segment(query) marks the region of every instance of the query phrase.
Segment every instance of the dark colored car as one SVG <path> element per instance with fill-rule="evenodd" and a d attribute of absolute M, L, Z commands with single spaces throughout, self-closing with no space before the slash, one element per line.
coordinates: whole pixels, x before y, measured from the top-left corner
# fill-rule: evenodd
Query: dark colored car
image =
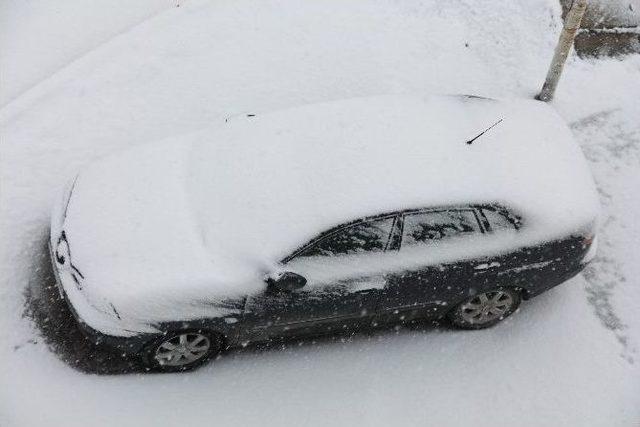
<path fill-rule="evenodd" d="M 51 235 L 52 256 L 61 290 L 85 331 L 96 339 L 142 357 L 150 368 L 172 371 L 195 367 L 226 347 L 278 338 L 312 336 L 408 322 L 416 319 L 445 317 L 458 327 L 473 329 L 490 327 L 512 314 L 521 303 L 577 275 L 595 254 L 594 230 L 597 208 L 591 179 L 572 141 L 554 134 L 559 149 L 552 154 L 544 145 L 507 165 L 497 162 L 490 172 L 492 143 L 509 136 L 503 132 L 481 141 L 489 153 L 469 152 L 470 128 L 458 142 L 458 134 L 440 135 L 445 140 L 418 149 L 412 135 L 389 149 L 389 160 L 333 144 L 332 158 L 298 168 L 265 169 L 261 174 L 233 163 L 246 160 L 236 151 L 227 152 L 228 167 L 215 143 L 207 143 L 206 149 L 215 146 L 218 163 L 213 168 L 216 180 L 185 181 L 196 191 L 189 197 L 166 198 L 177 178 L 169 167 L 155 167 L 179 154 L 188 144 L 161 149 L 151 147 L 128 158 L 116 157 L 79 176 L 54 214 Z M 447 97 L 420 101 L 382 97 L 307 108 L 295 119 L 315 117 L 338 129 L 343 108 L 405 108 L 408 112 L 427 102 L 427 112 L 440 106 L 471 117 L 478 106 L 492 115 L 503 112 L 506 105 L 489 100 Z M 217 135 L 215 141 L 243 141 L 253 134 L 278 142 L 288 137 L 300 142 L 311 128 L 271 126 L 290 114 L 264 115 L 268 127 L 245 133 L 246 123 Z M 268 155 L 285 156 L 291 145 L 280 146 L 275 142 L 268 149 L 256 148 L 269 165 Z M 406 206 L 422 199 L 425 207 L 371 211 L 376 198 L 387 199 L 381 206 Z M 396 165 L 397 175 L 375 176 L 369 164 Z M 286 183 L 293 170 L 313 181 L 291 184 L 289 192 L 273 183 Z M 532 116 L 514 113 L 503 118 L 517 131 Z M 460 177 L 449 169 L 476 159 L 481 163 Z M 526 161 L 548 158 L 545 171 L 526 167 Z M 453 195 L 428 188 L 448 181 Z M 119 165 L 118 174 L 138 177 L 109 180 L 114 165 Z M 197 162 L 183 162 L 178 170 L 198 170 Z M 202 218 L 202 211 L 207 221 L 175 220 L 186 214 Z M 341 174 L 342 186 L 321 189 Z M 338 142 L 360 134 L 340 130 Z M 218 202 L 203 209 L 199 202 L 210 197 Z M 548 137 L 544 133 L 527 136 L 538 143 Z M 548 120 L 546 111 L 533 107 L 529 110 Z M 512 191 L 511 174 L 518 173 L 518 187 Z M 492 198 L 480 201 L 483 185 Z M 316 189 L 303 198 L 296 189 Z M 440 198 L 458 200 L 454 203 L 432 203 Z M 433 168 L 439 162 L 441 169 L 422 171 L 422 165 Z M 152 164 L 153 174 L 139 164 Z M 435 182 L 438 174 L 452 178 Z M 573 170 L 562 169 L 570 159 Z M 159 169 L 163 177 L 150 179 Z M 246 209 L 236 199 L 245 197 Z M 557 194 L 545 193 L 553 185 Z M 374 134 L 383 137 L 387 127 Z M 418 177 L 425 184 L 411 184 Z M 451 141 L 461 143 L 450 150 Z M 501 153 L 513 148 L 500 146 Z M 323 230 L 319 225 L 334 223 Z"/>

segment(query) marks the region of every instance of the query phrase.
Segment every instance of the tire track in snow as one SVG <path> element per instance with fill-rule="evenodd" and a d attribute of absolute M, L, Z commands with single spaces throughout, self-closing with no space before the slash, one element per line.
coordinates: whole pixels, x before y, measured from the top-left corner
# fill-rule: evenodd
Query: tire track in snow
<path fill-rule="evenodd" d="M 583 272 L 586 283 L 587 300 L 604 327 L 612 332 L 622 347 L 621 355 L 630 365 L 634 363 L 637 349 L 628 332 L 628 326 L 618 313 L 613 302 L 620 285 L 628 281 L 623 264 L 616 259 L 616 253 L 626 248 L 619 247 L 622 242 L 618 241 L 612 236 L 614 229 L 621 224 L 616 211 L 618 201 L 608 187 L 609 180 L 597 179 L 600 173 L 611 174 L 626 166 L 637 168 L 640 164 L 640 132 L 628 128 L 623 118 L 619 117 L 620 109 L 613 109 L 598 112 L 571 123 L 570 127 L 580 142 L 586 157 L 589 161 L 596 177 L 596 182 L 603 210 L 598 237 L 599 242 L 598 255 Z"/>

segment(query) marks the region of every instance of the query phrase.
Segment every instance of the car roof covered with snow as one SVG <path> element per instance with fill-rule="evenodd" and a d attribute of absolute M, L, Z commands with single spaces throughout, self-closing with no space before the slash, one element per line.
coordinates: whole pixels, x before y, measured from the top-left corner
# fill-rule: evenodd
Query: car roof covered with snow
<path fill-rule="evenodd" d="M 193 151 L 190 189 L 194 206 L 208 244 L 242 252 L 282 257 L 321 231 L 344 222 L 373 214 L 422 207 L 454 204 L 500 202 L 524 214 L 531 226 L 538 224 L 549 233 L 583 225 L 593 220 L 598 207 L 593 182 L 581 152 L 567 127 L 551 107 L 541 102 L 525 100 L 502 101 L 466 96 L 379 96 L 318 104 L 266 114 L 249 115 L 231 120 L 219 131 L 196 143 Z"/>

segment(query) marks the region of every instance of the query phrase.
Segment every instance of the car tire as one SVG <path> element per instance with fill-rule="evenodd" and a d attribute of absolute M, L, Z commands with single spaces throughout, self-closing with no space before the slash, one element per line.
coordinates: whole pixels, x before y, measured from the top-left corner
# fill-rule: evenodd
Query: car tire
<path fill-rule="evenodd" d="M 200 366 L 217 354 L 223 349 L 224 339 L 222 335 L 211 331 L 200 329 L 190 329 L 167 332 L 148 346 L 143 356 L 145 366 L 150 370 L 162 372 L 177 372 L 190 370 Z"/>
<path fill-rule="evenodd" d="M 493 290 L 477 294 L 458 304 L 454 309 L 449 312 L 447 316 L 454 326 L 465 329 L 484 329 L 495 325 L 516 311 L 520 304 L 522 299 L 519 291 L 511 288 L 498 288 Z"/>

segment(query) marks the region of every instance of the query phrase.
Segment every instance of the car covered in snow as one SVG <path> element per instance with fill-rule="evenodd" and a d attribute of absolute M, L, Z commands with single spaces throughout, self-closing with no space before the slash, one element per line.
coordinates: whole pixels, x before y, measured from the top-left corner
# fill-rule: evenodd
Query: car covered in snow
<path fill-rule="evenodd" d="M 575 276 L 594 255 L 598 203 L 593 181 L 581 151 L 564 123 L 548 104 L 531 100 L 495 100 L 471 96 L 413 96 L 389 95 L 328 102 L 268 113 L 236 116 L 217 127 L 125 151 L 97 161 L 80 172 L 57 203 L 52 216 L 50 246 L 59 289 L 85 332 L 95 339 L 140 356 L 150 368 L 169 371 L 193 368 L 223 349 L 251 342 L 343 332 L 422 319 L 448 318 L 455 326 L 471 329 L 490 327 L 513 313 L 521 303 Z"/>

